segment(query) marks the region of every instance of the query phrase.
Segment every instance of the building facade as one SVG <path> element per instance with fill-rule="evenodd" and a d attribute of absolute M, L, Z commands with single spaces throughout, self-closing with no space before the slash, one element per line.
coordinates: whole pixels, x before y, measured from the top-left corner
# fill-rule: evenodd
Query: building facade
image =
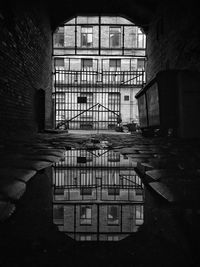
<path fill-rule="evenodd" d="M 96 16 L 88 17 L 77 16 L 58 28 L 54 35 L 54 80 L 55 122 L 55 127 L 64 126 L 73 129 L 105 129 L 114 128 L 120 118 L 123 123 L 137 122 L 138 118 L 137 102 L 134 95 L 141 89 L 145 82 L 145 57 L 146 37 L 138 27 L 126 19 L 121 17 Z"/>

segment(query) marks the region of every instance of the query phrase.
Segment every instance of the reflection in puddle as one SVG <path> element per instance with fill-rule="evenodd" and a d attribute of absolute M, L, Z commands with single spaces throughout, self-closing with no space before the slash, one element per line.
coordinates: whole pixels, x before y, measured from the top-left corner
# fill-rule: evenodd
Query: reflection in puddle
<path fill-rule="evenodd" d="M 82 150 L 70 150 L 65 152 L 65 158 L 60 162 L 55 164 L 53 170 L 53 222 L 57 225 L 58 229 L 77 241 L 118 241 L 123 239 L 132 233 L 137 232 L 138 228 L 144 223 L 144 186 L 134 170 L 134 165 L 127 157 L 115 152 L 107 150 L 96 150 L 92 151 Z"/>

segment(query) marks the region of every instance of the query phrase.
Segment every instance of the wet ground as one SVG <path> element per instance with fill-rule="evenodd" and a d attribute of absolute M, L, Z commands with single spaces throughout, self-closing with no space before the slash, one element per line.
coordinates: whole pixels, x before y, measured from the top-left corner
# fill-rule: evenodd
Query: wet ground
<path fill-rule="evenodd" d="M 198 141 L 180 141 L 170 138 L 144 138 L 139 134 L 93 133 L 89 135 L 84 132 L 80 133 L 71 132 L 63 134 L 40 134 L 35 139 L 26 141 L 18 140 L 11 146 L 5 142 L 1 149 L 2 160 L 0 165 L 1 177 L 1 187 L 0 191 L 1 207 L 0 252 L 1 250 L 0 266 L 83 266 L 146 266 L 199 266 L 199 233 L 200 213 L 199 190 L 199 164 L 200 150 Z"/>

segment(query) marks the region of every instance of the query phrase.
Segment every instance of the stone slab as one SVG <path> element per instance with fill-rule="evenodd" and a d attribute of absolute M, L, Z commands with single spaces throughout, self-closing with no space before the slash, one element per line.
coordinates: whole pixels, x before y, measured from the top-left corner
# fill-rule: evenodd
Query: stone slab
<path fill-rule="evenodd" d="M 48 149 L 41 149 L 37 150 L 33 153 L 31 154 L 40 155 L 47 155 L 51 156 L 51 155 L 59 157 L 63 157 L 66 150 L 49 149 Z"/>
<path fill-rule="evenodd" d="M 161 182 L 150 182 L 149 185 L 155 192 L 163 198 L 167 200 L 169 202 L 175 202 L 176 200 L 175 196 L 174 195 L 170 189 L 168 189 L 170 188 L 163 183 Z"/>
<path fill-rule="evenodd" d="M 13 213 L 15 210 L 15 206 L 14 204 L 9 202 L 3 201 L 0 200 L 0 222 L 2 222 L 9 218 Z"/>
<path fill-rule="evenodd" d="M 42 160 L 40 161 L 54 162 L 58 162 L 60 161 L 60 157 L 55 156 L 51 155 L 44 155 L 40 154 L 42 155 L 24 155 L 25 160 L 26 159 L 30 159 L 39 161 Z"/>
<path fill-rule="evenodd" d="M 135 149 L 136 148 L 121 148 L 123 149 L 118 149 L 116 150 L 122 154 L 130 154 L 137 153 Z"/>
<path fill-rule="evenodd" d="M 7 198 L 14 200 L 17 200 L 21 198 L 21 197 L 24 193 L 26 189 L 26 184 L 23 182 L 12 179 L 1 179 L 0 182 L 0 194 L 1 194 Z"/>
<path fill-rule="evenodd" d="M 139 162 L 137 162 L 137 164 L 136 169 L 143 175 L 144 175 L 146 171 L 151 170 L 153 169 L 153 165 L 152 167 L 149 163 Z"/>
<path fill-rule="evenodd" d="M 0 177 L 9 178 L 11 178 L 23 181 L 24 182 L 28 182 L 36 173 L 36 171 L 34 170 L 24 169 L 8 168 L 10 169 L 6 168 L 1 168 L 0 171 Z"/>
<path fill-rule="evenodd" d="M 145 178 L 149 179 L 153 181 L 153 180 L 155 181 L 166 178 L 169 179 L 180 177 L 182 174 L 182 172 L 173 170 L 159 169 L 153 169 L 155 170 L 150 170 L 145 172 Z"/>
<path fill-rule="evenodd" d="M 20 169 L 24 168 L 22 169 L 30 169 L 38 171 L 42 169 L 46 168 L 52 165 L 52 162 L 36 160 L 22 160 L 18 161 L 15 161 L 10 163 L 10 166 L 16 167 L 16 168 Z"/>

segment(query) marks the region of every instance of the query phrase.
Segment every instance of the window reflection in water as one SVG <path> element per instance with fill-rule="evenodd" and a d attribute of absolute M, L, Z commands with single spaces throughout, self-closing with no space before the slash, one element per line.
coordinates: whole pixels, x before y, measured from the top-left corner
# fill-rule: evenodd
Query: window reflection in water
<path fill-rule="evenodd" d="M 77 241 L 118 241 L 137 231 L 144 221 L 144 186 L 134 170 L 134 164 L 126 157 L 115 152 L 106 150 L 96 150 L 92 151 L 82 150 L 68 150 L 65 154 L 65 158 L 60 162 L 55 164 L 53 168 L 53 222 L 57 225 L 58 229 Z"/>

